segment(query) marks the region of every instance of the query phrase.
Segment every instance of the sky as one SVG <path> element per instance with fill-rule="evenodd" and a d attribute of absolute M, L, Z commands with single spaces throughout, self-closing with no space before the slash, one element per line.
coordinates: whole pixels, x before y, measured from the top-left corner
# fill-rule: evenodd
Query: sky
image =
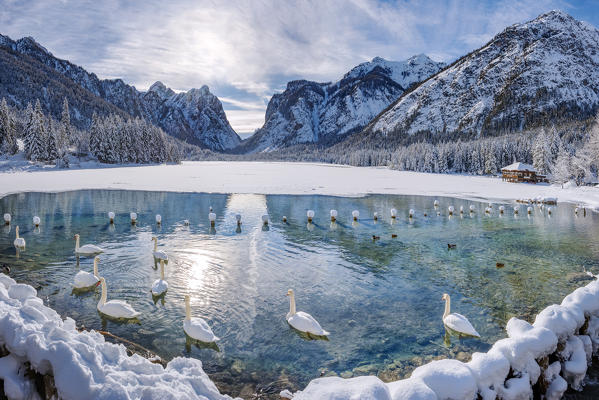
<path fill-rule="evenodd" d="M 531 0 L 429 0 L 425 1 L 339 0 L 223 0 L 0 0 L 0 33 L 15 39 L 30 35 L 55 55 L 79 65 L 103 78 L 119 78 L 143 91 L 159 80 L 177 92 L 206 85 L 220 98 L 232 127 L 244 137 L 263 125 L 266 106 L 273 93 L 282 92 L 289 80 L 304 79 L 326 82 L 338 80 L 353 67 L 378 56 L 395 62 L 423 52 L 436 61 L 449 62 L 479 47 L 510 24 L 524 22 L 552 9 L 559 9 L 599 27 L 599 1 Z"/>

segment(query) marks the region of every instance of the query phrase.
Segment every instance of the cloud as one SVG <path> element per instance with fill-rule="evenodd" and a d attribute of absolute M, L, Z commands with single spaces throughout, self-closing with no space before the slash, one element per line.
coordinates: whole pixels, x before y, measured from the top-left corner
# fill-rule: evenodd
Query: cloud
<path fill-rule="evenodd" d="M 147 88 L 158 79 L 176 90 L 185 90 L 207 84 L 216 95 L 227 99 L 224 106 L 235 129 L 252 130 L 262 123 L 267 100 L 274 92 L 282 89 L 288 80 L 301 78 L 322 81 L 337 80 L 352 67 L 376 56 L 394 60 L 404 59 L 418 53 L 426 53 L 444 61 L 450 61 L 478 47 L 509 25 L 527 20 L 553 8 L 574 9 L 569 4 L 559 0 L 506 0 L 502 1 L 448 0 L 442 1 L 308 0 L 288 1 L 266 0 L 230 0 L 226 2 L 206 0 L 175 0 L 168 2 L 156 0 L 108 1 L 43 0 L 5 1 L 0 14 L 0 30 L 14 38 L 31 35 L 56 55 L 83 66 L 101 77 L 119 77 L 141 89 Z"/>

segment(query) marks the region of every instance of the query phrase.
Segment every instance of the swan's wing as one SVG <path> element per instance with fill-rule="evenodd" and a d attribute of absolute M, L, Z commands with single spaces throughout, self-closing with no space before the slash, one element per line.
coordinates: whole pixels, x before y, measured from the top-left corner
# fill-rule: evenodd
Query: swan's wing
<path fill-rule="evenodd" d="M 126 318 L 134 318 L 140 314 L 134 310 L 133 307 L 124 301 L 120 300 L 110 300 L 104 304 L 101 311 L 107 314 L 115 317 Z"/>
<path fill-rule="evenodd" d="M 451 329 L 457 332 L 469 335 L 471 336 L 480 337 L 479 333 L 477 332 L 466 317 L 460 314 L 456 313 L 452 313 L 447 316 L 443 319 L 444 324 Z"/>
<path fill-rule="evenodd" d="M 325 336 L 329 334 L 329 332 L 325 331 L 320 325 L 310 314 L 300 311 L 288 318 L 288 322 L 296 329 L 303 332 L 306 332 L 321 336 Z"/>
<path fill-rule="evenodd" d="M 190 320 L 186 320 L 184 323 L 184 329 L 187 334 L 191 337 L 198 340 L 205 342 L 210 342 L 218 340 L 219 338 L 215 336 L 212 330 L 205 320 L 201 318 L 193 318 Z"/>
<path fill-rule="evenodd" d="M 102 253 L 104 250 L 101 248 L 95 245 L 90 244 L 86 244 L 86 245 L 80 247 L 79 249 L 79 253 L 85 253 L 89 254 L 96 253 Z"/>
<path fill-rule="evenodd" d="M 152 286 L 152 292 L 160 294 L 168 289 L 168 284 L 165 280 L 159 279 L 155 281 Z"/>
<path fill-rule="evenodd" d="M 158 251 L 153 252 L 154 257 L 158 259 L 164 260 L 168 260 L 168 256 L 167 253 L 161 250 L 156 250 Z"/>
<path fill-rule="evenodd" d="M 92 286 L 98 282 L 98 278 L 94 275 L 88 272 L 84 271 L 80 271 L 75 275 L 74 280 L 74 285 L 75 287 L 80 288 L 88 287 Z"/>

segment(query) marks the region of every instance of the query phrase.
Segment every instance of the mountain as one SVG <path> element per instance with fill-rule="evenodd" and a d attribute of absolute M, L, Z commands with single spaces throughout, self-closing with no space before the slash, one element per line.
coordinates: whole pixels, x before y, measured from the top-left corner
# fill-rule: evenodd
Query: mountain
<path fill-rule="evenodd" d="M 60 115 L 63 97 L 68 99 L 73 121 L 78 127 L 83 128 L 88 126 L 94 111 L 100 114 L 115 113 L 125 116 L 141 117 L 164 129 L 166 133 L 192 144 L 213 150 L 221 151 L 231 149 L 239 144 L 240 139 L 229 124 L 221 104 L 217 97 L 212 94 L 206 86 L 183 93 L 177 93 L 165 87 L 161 82 L 157 82 L 146 92 L 141 92 L 119 79 L 100 79 L 94 74 L 65 60 L 58 59 L 31 37 L 27 37 L 14 41 L 6 36 L 0 35 L 0 97 L 4 97 L 12 104 L 21 108 L 39 98 L 44 109 L 56 117 Z"/>
<path fill-rule="evenodd" d="M 481 48 L 461 58 L 440 72 L 406 92 L 387 110 L 374 119 L 364 131 L 348 139 L 354 147 L 387 145 L 394 146 L 422 140 L 428 141 L 446 138 L 474 138 L 508 133 L 550 124 L 585 119 L 597 112 L 599 105 L 599 31 L 591 25 L 578 21 L 562 11 L 551 11 L 525 23 L 510 26 Z"/>
<path fill-rule="evenodd" d="M 264 126 L 240 146 L 239 151 L 246 152 L 269 151 L 301 143 L 334 143 L 349 134 L 360 130 L 411 86 L 435 73 L 441 69 L 444 64 L 435 62 L 426 56 L 421 54 L 401 62 L 391 62 L 378 57 L 368 62 L 359 65 L 344 75 L 342 79 L 334 83 L 320 83 L 304 80 L 290 81 L 283 93 L 273 95 L 267 107 Z"/>

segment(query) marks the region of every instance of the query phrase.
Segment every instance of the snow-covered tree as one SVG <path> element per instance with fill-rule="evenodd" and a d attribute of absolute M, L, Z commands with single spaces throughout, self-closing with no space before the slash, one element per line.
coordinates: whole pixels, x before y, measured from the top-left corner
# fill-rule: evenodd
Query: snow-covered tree
<path fill-rule="evenodd" d="M 0 152 L 13 155 L 18 151 L 18 147 L 16 139 L 16 133 L 14 117 L 13 113 L 9 108 L 4 97 L 0 103 Z"/>
<path fill-rule="evenodd" d="M 28 132 L 28 136 L 26 153 L 29 159 L 35 161 L 42 161 L 46 160 L 47 153 L 46 148 L 46 144 L 47 130 L 45 124 L 45 118 L 39 100 L 37 100 L 35 106 L 32 116 L 30 132 Z"/>
<path fill-rule="evenodd" d="M 484 173 L 487 174 L 496 174 L 498 169 L 497 166 L 495 153 L 493 149 L 491 148 L 492 149 L 487 148 L 485 152 L 485 156 Z"/>
<path fill-rule="evenodd" d="M 571 180 L 573 176 L 572 171 L 571 155 L 568 152 L 563 146 L 560 146 L 556 160 L 552 167 L 552 171 L 553 181 L 562 185 L 567 182 Z"/>
<path fill-rule="evenodd" d="M 533 149 L 533 165 L 540 173 L 544 174 L 548 173 L 552 161 L 551 152 L 550 146 L 545 133 L 544 129 L 541 129 L 537 135 L 534 142 Z"/>

